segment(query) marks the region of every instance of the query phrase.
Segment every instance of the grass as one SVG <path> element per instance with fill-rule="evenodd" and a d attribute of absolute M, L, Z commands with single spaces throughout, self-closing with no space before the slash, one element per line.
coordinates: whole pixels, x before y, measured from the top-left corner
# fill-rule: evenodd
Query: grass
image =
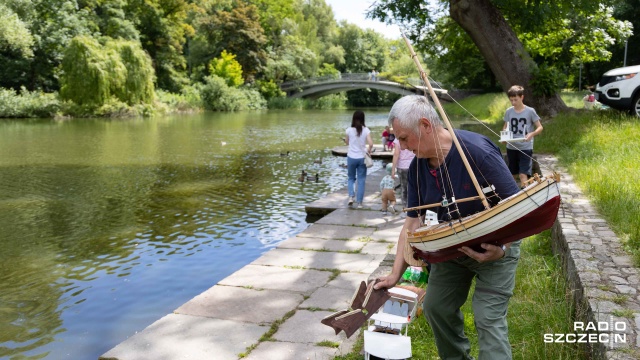
<path fill-rule="evenodd" d="M 524 240 L 521 246 L 521 257 L 516 276 L 516 286 L 510 303 L 508 316 L 510 341 L 512 346 L 514 359 L 543 359 L 576 360 L 585 358 L 577 347 L 567 344 L 544 343 L 544 333 L 573 333 L 573 313 L 560 269 L 559 260 L 551 254 L 550 232 L 547 231 Z M 410 324 L 409 333 L 412 339 L 412 359 L 438 359 L 437 352 L 431 329 L 423 316 L 419 316 Z M 473 314 L 471 306 L 472 291 L 462 310 L 465 315 L 465 331 L 471 342 L 472 354 L 478 358 L 477 335 L 473 322 Z M 361 359 L 362 341 L 357 341 L 359 345 L 349 354 L 334 358 L 338 360 L 350 360 Z"/>

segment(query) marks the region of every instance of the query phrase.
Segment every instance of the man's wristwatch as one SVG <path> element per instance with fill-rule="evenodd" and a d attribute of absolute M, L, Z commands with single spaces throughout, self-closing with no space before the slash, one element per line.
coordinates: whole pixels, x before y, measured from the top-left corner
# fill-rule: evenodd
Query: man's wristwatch
<path fill-rule="evenodd" d="M 506 245 L 501 245 L 501 249 L 503 250 L 503 257 L 505 257 L 506 256 L 506 252 L 508 248 L 507 247 Z"/>

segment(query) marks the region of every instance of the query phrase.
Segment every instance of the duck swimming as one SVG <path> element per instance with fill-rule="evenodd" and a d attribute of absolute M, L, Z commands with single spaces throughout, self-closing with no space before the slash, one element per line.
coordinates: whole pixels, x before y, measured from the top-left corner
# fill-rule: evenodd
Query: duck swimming
<path fill-rule="evenodd" d="M 303 170 L 302 171 L 301 175 L 298 179 L 299 182 L 304 182 L 307 177 L 308 174 Z"/>

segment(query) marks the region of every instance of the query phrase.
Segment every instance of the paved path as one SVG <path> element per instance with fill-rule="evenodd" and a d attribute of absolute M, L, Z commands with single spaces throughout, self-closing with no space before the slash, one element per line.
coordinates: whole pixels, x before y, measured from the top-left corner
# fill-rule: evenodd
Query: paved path
<path fill-rule="evenodd" d="M 404 220 L 398 216 L 382 216 L 380 211 L 379 182 L 384 174 L 382 170 L 368 176 L 363 209 L 351 209 L 346 206 L 347 195 L 345 188 L 307 206 L 321 213 L 330 213 L 296 236 L 284 241 L 275 248 L 146 328 L 102 355 L 99 359 L 139 360 L 148 359 L 160 360 L 189 359 L 238 359 L 247 353 L 246 360 L 265 359 L 315 359 L 331 359 L 336 355 L 350 352 L 359 333 L 347 339 L 342 332 L 337 337 L 332 329 L 320 323 L 321 319 L 338 310 L 346 308 L 357 286 L 374 272 L 389 253 L 395 254 L 395 245 Z"/>

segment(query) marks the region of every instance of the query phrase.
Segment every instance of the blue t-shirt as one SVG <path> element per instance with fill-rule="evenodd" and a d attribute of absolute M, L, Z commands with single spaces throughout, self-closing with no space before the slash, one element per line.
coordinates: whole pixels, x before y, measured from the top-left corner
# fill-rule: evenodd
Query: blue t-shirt
<path fill-rule="evenodd" d="M 431 169 L 428 164 L 428 159 L 422 159 L 414 158 L 410 166 L 408 174 L 408 207 L 413 207 L 442 202 L 444 193 L 450 203 L 452 194 L 458 199 L 477 196 L 477 192 L 456 147 L 452 143 L 452 147 L 446 157 L 445 162 L 436 169 Z M 456 130 L 455 132 L 481 188 L 493 185 L 499 198 L 494 197 L 488 200 L 493 204 L 518 192 L 519 189 L 508 168 L 497 145 L 483 135 L 463 130 Z M 453 219 L 474 214 L 485 209 L 480 200 L 476 200 L 457 204 L 461 214 L 451 213 Z M 442 221 L 448 221 L 448 209 L 452 211 L 456 208 L 452 205 L 447 208 L 443 207 L 429 209 L 438 213 L 438 219 Z M 407 216 L 415 218 L 419 216 L 417 211 L 408 211 Z M 419 211 L 423 214 L 427 211 L 423 209 Z M 449 176 L 446 176 L 445 163 Z"/>

